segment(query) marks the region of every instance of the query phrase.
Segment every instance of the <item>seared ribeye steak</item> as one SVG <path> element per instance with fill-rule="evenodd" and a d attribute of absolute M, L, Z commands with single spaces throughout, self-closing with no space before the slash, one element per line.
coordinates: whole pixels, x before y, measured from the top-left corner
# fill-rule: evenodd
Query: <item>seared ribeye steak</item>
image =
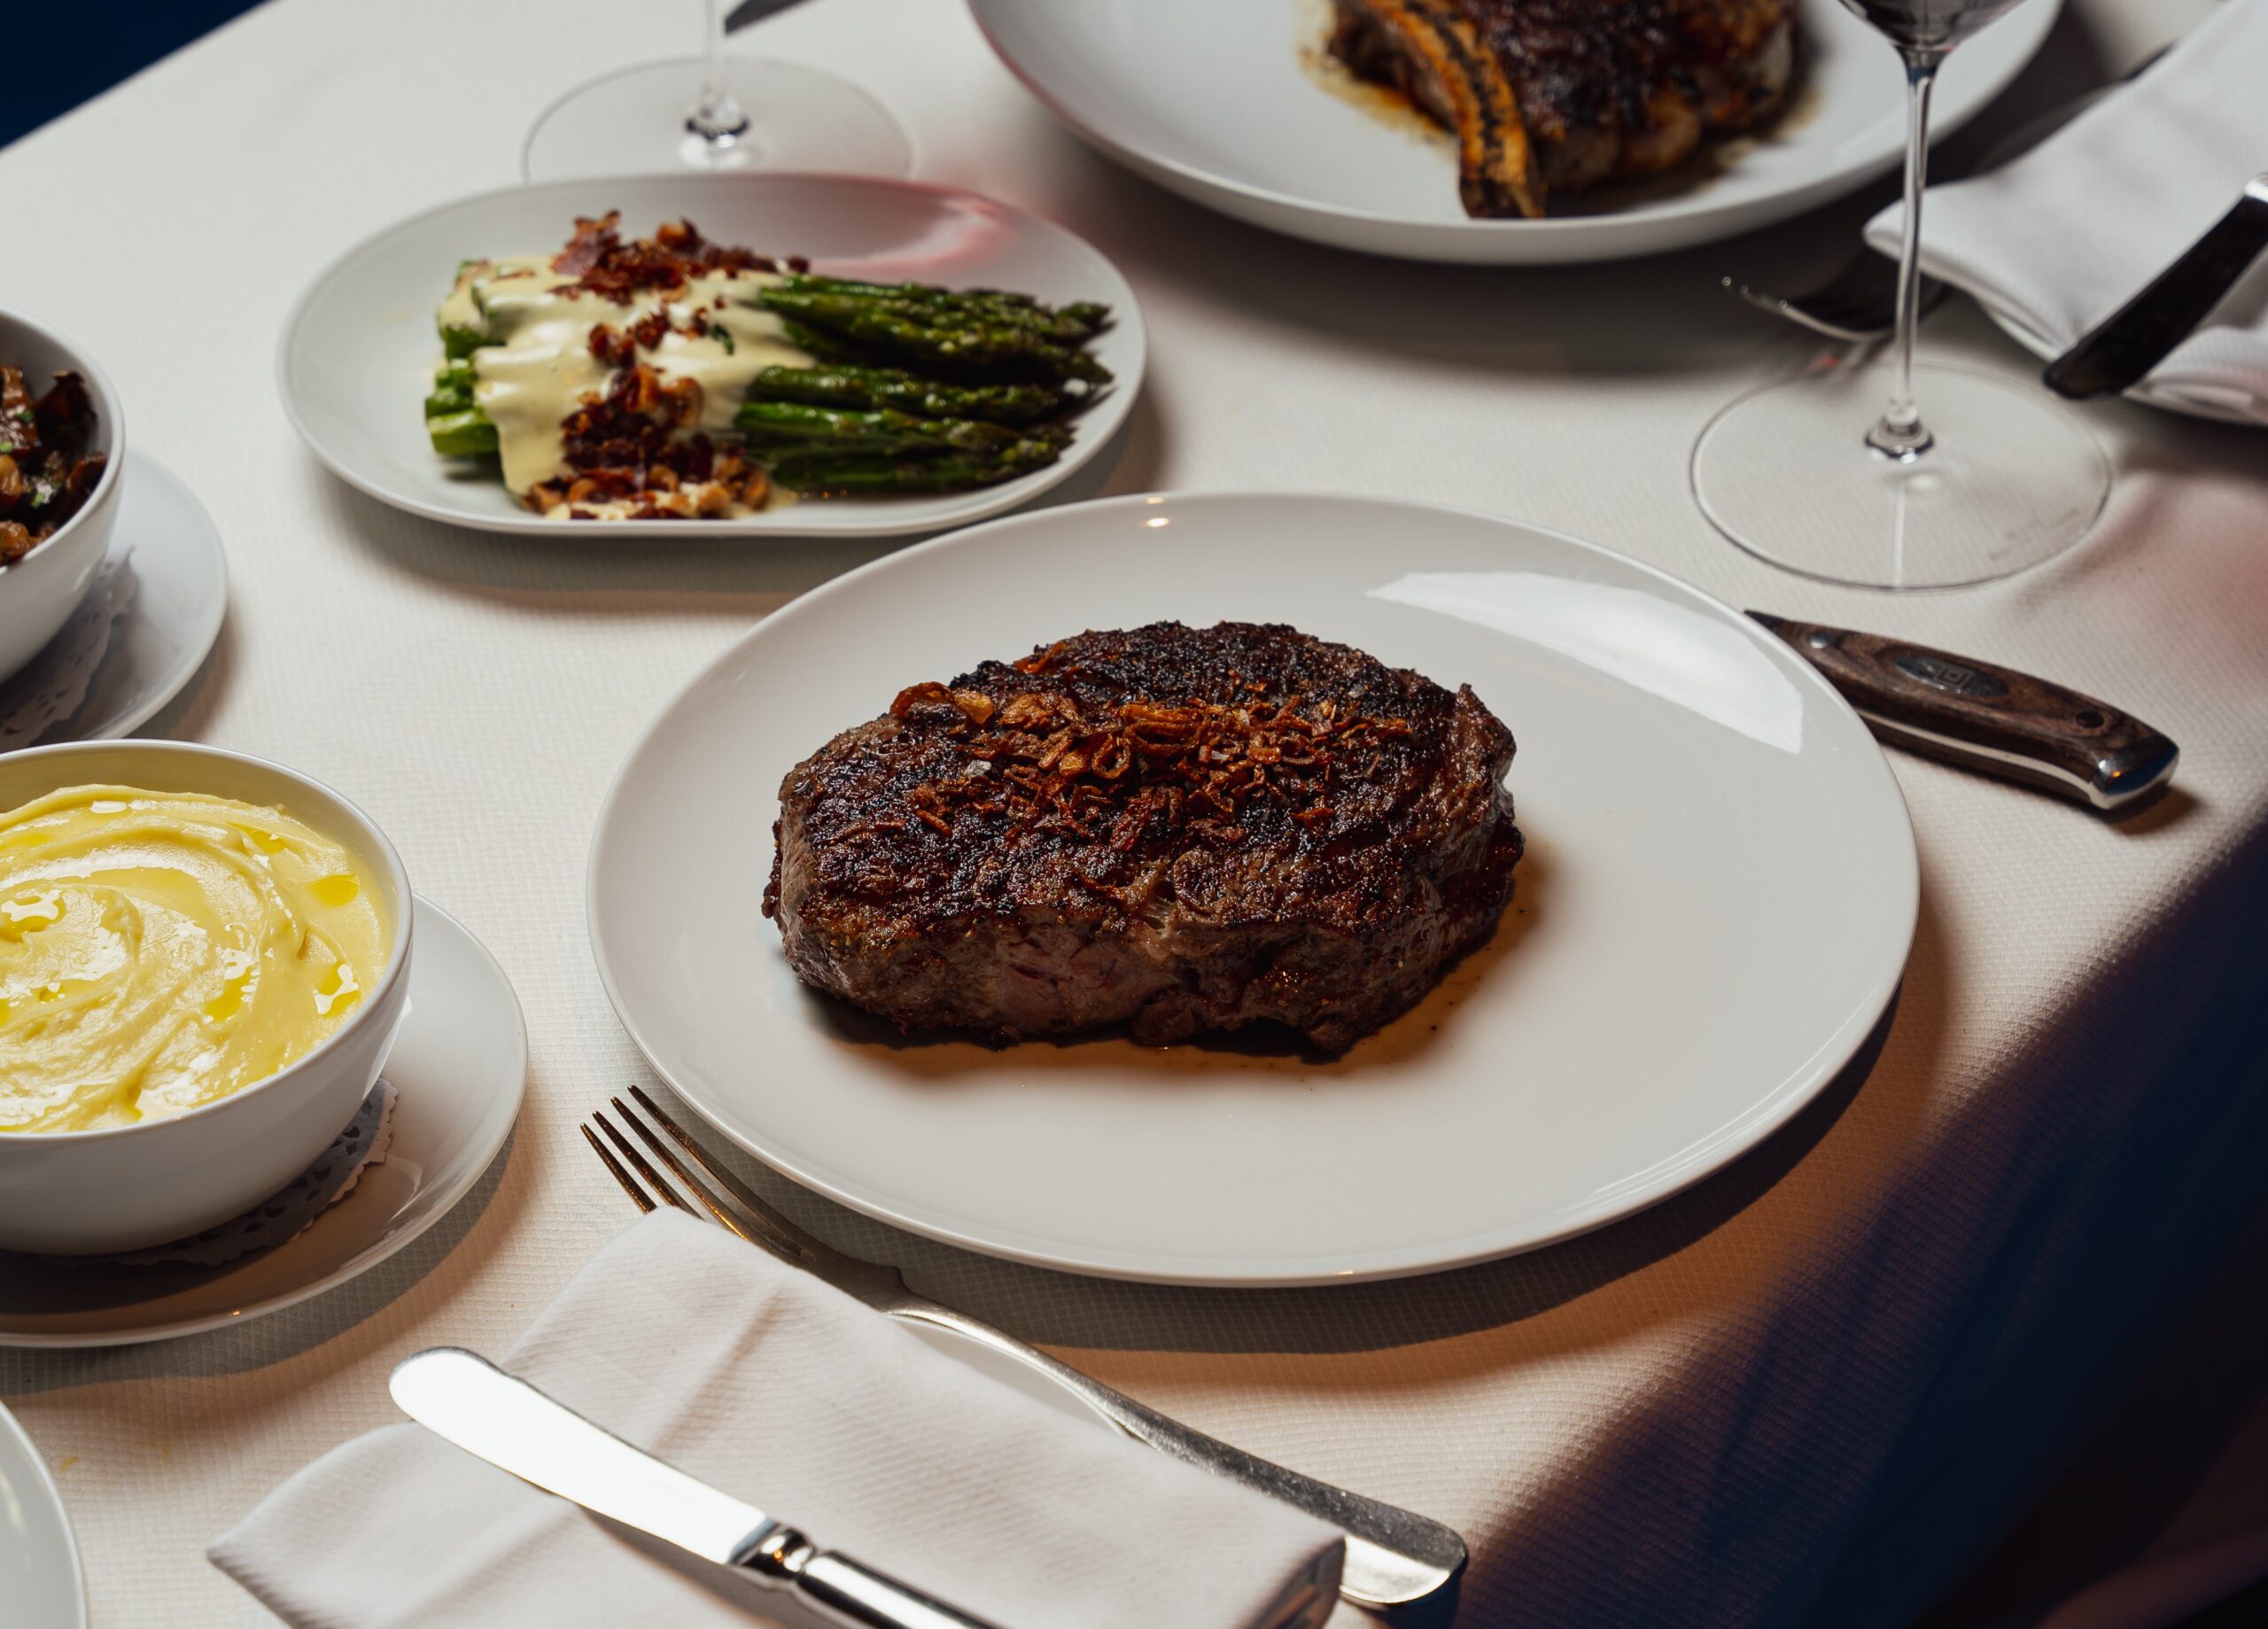
<path fill-rule="evenodd" d="M 1604 180 L 1658 173 L 1685 160 L 1705 136 L 1751 128 L 1780 108 L 1793 70 L 1796 0 L 1334 0 L 1336 23 L 1329 49 L 1356 74 L 1398 89 L 1458 136 L 1461 195 L 1467 213 L 1476 217 L 1541 216 L 1553 190 L 1576 190 Z"/>
<path fill-rule="evenodd" d="M 996 1041 L 1068 1034 L 1122 1022 L 1150 1043 L 1271 1020 L 1335 1053 L 1410 1005 L 1458 958 L 1489 937 L 1509 897 L 1522 843 L 1502 780 L 1515 751 L 1511 735 L 1467 687 L 1453 694 L 1420 676 L 1281 625 L 1158 624 L 1129 631 L 1087 632 L 955 679 L 905 689 L 886 715 L 840 734 L 786 776 L 765 913 L 778 919 L 790 963 L 806 981 L 912 1029 L 967 1028 Z"/>

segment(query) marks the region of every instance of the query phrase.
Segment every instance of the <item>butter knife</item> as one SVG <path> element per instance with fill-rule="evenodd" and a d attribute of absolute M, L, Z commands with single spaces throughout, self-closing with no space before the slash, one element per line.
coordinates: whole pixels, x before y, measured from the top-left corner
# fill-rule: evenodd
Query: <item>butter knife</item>
<path fill-rule="evenodd" d="M 642 1452 L 468 1350 L 441 1346 L 415 1354 L 392 1370 L 390 1392 L 406 1413 L 459 1447 L 543 1489 L 712 1563 L 734 1569 L 770 1587 L 790 1589 L 826 1620 L 864 1629 L 996 1629 L 990 1625 L 838 1553 L 821 1550 L 795 1528 Z"/>
<path fill-rule="evenodd" d="M 2070 399 L 2088 399 L 2123 392 L 2137 384 L 2195 330 L 2268 245 L 2268 173 L 2252 178 L 2235 204 L 2198 241 L 2123 307 L 2082 337 L 2046 368 L 2043 380 L 2052 390 Z"/>
<path fill-rule="evenodd" d="M 2129 810 L 2168 785 L 2179 756 L 2176 743 L 2160 732 L 2105 702 L 2011 669 L 1881 636 L 1787 619 L 1751 609 L 1749 615 L 1804 656 L 1845 697 L 1878 737 L 1891 743 L 2072 798 L 2108 813 Z"/>

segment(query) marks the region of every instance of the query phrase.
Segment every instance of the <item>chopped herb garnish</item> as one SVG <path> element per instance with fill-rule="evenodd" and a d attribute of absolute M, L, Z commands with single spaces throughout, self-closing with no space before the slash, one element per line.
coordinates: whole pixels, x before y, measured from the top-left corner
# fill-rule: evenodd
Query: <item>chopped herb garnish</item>
<path fill-rule="evenodd" d="M 734 354 L 736 350 L 735 341 L 729 330 L 712 322 L 708 326 L 708 333 L 721 345 L 727 354 Z"/>

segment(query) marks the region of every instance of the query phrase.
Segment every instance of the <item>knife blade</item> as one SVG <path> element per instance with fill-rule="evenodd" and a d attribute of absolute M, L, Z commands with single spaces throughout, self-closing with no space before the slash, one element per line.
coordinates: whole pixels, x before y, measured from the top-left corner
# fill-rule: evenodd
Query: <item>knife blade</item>
<path fill-rule="evenodd" d="M 819 1550 L 795 1528 L 651 1456 L 468 1350 L 444 1346 L 416 1354 L 396 1367 L 390 1379 L 390 1393 L 407 1414 L 458 1447 L 544 1490 L 718 1565 L 731 1567 L 770 1586 L 792 1588 L 829 1620 L 866 1629 L 990 1629 L 994 1627 L 841 1555 Z"/>
<path fill-rule="evenodd" d="M 2075 799 L 2109 814 L 2130 811 L 2169 784 L 2179 756 L 2176 743 L 2163 733 L 2103 702 L 2006 667 L 1886 637 L 1806 623 L 1751 610 L 1747 614 L 1792 648 L 1844 695 L 1878 737 L 1892 744 Z"/>
<path fill-rule="evenodd" d="M 802 4 L 804 0 L 742 0 L 728 12 L 725 20 L 725 30 L 728 35 L 754 25 Z"/>
<path fill-rule="evenodd" d="M 2045 369 L 2044 383 L 2068 399 L 2088 399 L 2123 392 L 2138 383 L 2195 330 L 2268 244 L 2268 173 L 2252 178 L 2235 204 L 2196 243 L 2114 314 L 2084 336 Z"/>

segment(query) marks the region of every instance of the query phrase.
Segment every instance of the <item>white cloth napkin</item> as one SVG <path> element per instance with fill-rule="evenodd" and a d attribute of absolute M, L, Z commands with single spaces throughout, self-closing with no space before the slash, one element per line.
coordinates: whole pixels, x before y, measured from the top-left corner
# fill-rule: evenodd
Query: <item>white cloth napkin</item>
<path fill-rule="evenodd" d="M 1332 1608 L 1342 1549 L 1336 1529 L 1138 1446 L 1099 1423 L 1065 1415 L 938 1352 L 905 1328 L 718 1229 L 664 1210 L 598 1252 L 505 1358 L 502 1366 L 634 1443 L 863 1562 L 1008 1629 L 1245 1629 L 1320 1623 Z M 676 1629 L 815 1625 L 787 1595 L 673 1556 L 484 1463 L 411 1423 L 351 1440 L 280 1485 L 208 1552 L 213 1561 L 290 1624 L 311 1629 L 567 1629 L 574 1625 L 666 1624 Z"/>
<path fill-rule="evenodd" d="M 2268 170 L 2268 0 L 2227 0 L 2134 83 L 2115 90 L 2032 151 L 1987 175 L 1930 189 L 1922 217 L 1922 265 L 1929 273 L 1965 290 L 2045 355 L 2058 355 L 2162 272 L 2236 203 L 2249 178 Z M 2255 264 L 2200 328 L 2129 394 L 2158 405 L 2218 417 L 2268 423 L 2268 256 Z M 1867 241 L 1884 253 L 1897 254 L 1904 210 L 1894 205 L 1868 224 Z"/>

